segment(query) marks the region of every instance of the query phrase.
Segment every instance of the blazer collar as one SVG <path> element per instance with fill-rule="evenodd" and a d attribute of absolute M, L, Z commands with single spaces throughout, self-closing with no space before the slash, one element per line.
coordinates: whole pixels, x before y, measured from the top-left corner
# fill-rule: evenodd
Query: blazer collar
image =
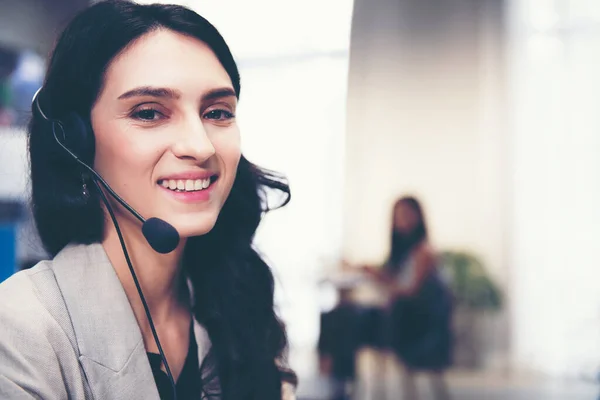
<path fill-rule="evenodd" d="M 54 258 L 52 267 L 64 299 L 75 335 L 80 359 L 94 393 L 101 398 L 130 398 L 159 399 L 158 394 L 137 321 L 120 281 L 101 244 L 96 243 L 88 245 L 69 245 Z M 201 364 L 210 347 L 208 335 L 202 326 L 194 319 L 194 332 L 198 348 L 199 363 Z"/>
<path fill-rule="evenodd" d="M 141 332 L 123 288 L 101 244 L 90 245 L 69 245 L 58 254 L 53 261 L 53 270 L 62 292 L 76 336 L 80 354 L 116 372 L 122 369 L 134 350 L 142 340 Z"/>

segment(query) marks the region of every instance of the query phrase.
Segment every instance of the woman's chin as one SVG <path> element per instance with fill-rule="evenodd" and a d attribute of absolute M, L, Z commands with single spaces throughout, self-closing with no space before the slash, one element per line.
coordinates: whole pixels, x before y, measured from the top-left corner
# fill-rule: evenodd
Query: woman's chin
<path fill-rule="evenodd" d="M 171 222 L 172 224 L 178 232 L 181 238 L 188 238 L 196 236 L 201 236 L 206 234 L 210 232 L 214 227 L 216 222 L 216 218 L 204 217 L 189 217 L 180 221 L 176 221 Z"/>

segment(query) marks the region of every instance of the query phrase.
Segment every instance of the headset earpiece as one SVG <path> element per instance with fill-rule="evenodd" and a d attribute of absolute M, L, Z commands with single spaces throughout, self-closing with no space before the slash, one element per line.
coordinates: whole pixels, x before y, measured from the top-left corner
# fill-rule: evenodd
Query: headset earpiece
<path fill-rule="evenodd" d="M 42 88 L 41 86 L 33 96 L 32 102 L 42 118 L 52 124 L 57 124 L 61 127 L 55 132 L 56 138 L 67 150 L 86 163 L 92 163 L 94 157 L 95 145 L 91 124 L 85 120 L 75 112 L 70 112 L 64 117 L 59 120 L 53 119 L 46 115 L 42 109 L 40 103 L 40 95 Z"/>
<path fill-rule="evenodd" d="M 63 142 L 63 144 L 82 160 L 90 164 L 93 160 L 95 144 L 91 128 L 89 123 L 83 120 L 78 114 L 72 112 L 60 119 L 64 130 L 64 137 L 59 137 Z"/>

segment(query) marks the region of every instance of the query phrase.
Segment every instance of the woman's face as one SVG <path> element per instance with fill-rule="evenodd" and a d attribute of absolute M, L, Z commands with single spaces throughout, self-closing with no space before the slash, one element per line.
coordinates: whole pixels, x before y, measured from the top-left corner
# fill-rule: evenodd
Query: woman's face
<path fill-rule="evenodd" d="M 111 187 L 145 218 L 154 217 L 161 218 L 173 225 L 182 237 L 201 235 L 211 230 L 232 187 L 241 155 L 239 131 L 235 119 L 237 101 L 230 78 L 210 48 L 199 40 L 163 28 L 141 37 L 113 60 L 106 71 L 104 85 L 91 113 L 92 126 L 95 134 L 95 168 Z"/>
<path fill-rule="evenodd" d="M 395 206 L 394 213 L 394 228 L 397 232 L 408 233 L 412 232 L 416 228 L 419 221 L 419 217 L 412 207 L 409 206 L 402 202 L 400 202 Z"/>

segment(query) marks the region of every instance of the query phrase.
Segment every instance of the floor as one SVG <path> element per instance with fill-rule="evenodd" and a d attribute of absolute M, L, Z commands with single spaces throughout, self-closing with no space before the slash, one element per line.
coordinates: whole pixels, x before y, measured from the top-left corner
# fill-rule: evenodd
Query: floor
<path fill-rule="evenodd" d="M 564 382 L 560 383 L 546 382 L 538 382 L 527 384 L 515 384 L 501 379 L 493 380 L 488 377 L 489 384 L 474 382 L 470 385 L 465 383 L 464 378 L 458 378 L 451 374 L 448 378 L 452 400 L 595 400 L 599 399 L 600 390 L 596 384 L 578 382 Z M 376 387 L 364 388 L 354 395 L 354 400 L 396 400 L 402 398 L 400 388 L 393 388 L 395 382 L 390 381 L 386 391 Z M 318 378 L 310 382 L 306 381 L 298 388 L 298 400 L 328 400 L 328 386 L 326 382 Z M 425 377 L 418 383 L 421 396 L 418 400 L 433 400 Z"/>
<path fill-rule="evenodd" d="M 588 382 L 581 380 L 560 381 L 533 377 L 518 376 L 497 371 L 478 372 L 453 370 L 448 373 L 446 377 L 450 390 L 452 400 L 600 400 L 600 385 L 596 382 Z M 388 361 L 383 369 L 378 365 L 373 364 L 372 360 L 359 364 L 359 372 L 360 380 L 353 400 L 402 400 L 400 381 L 400 370 Z M 327 380 L 314 371 L 305 370 L 300 376 L 300 383 L 297 393 L 298 400 L 325 400 L 329 399 L 330 384 Z M 419 376 L 417 380 L 420 396 L 418 400 L 434 400 L 429 390 L 428 376 Z"/>

